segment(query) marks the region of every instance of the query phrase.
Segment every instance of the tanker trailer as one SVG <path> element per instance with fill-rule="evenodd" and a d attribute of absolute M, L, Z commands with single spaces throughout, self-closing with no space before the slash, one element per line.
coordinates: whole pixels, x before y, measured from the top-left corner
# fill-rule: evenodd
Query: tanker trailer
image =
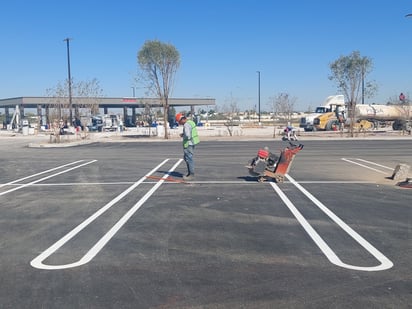
<path fill-rule="evenodd" d="M 374 123 L 379 122 L 393 121 L 392 128 L 393 126 L 393 130 L 410 130 L 411 125 L 412 109 L 410 105 L 380 105 L 376 104 L 366 105 L 361 105 L 357 104 L 356 107 L 356 119 L 369 121 Z"/>

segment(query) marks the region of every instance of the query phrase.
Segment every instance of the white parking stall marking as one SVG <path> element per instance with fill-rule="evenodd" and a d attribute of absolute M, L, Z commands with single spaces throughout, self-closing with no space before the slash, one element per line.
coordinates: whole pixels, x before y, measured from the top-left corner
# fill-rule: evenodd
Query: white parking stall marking
<path fill-rule="evenodd" d="M 48 179 L 70 171 L 87 165 L 93 163 L 97 161 L 98 160 L 92 160 L 70 168 L 48 176 L 42 178 L 26 184 L 23 184 L 19 186 L 0 193 L 0 196 L 4 195 L 11 192 L 18 190 L 37 183 Z M 25 179 L 32 177 L 32 176 L 28 177 Z M 46 172 L 41 172 L 44 173 Z"/>
<path fill-rule="evenodd" d="M 342 160 L 347 162 L 350 163 L 366 168 L 383 174 L 387 174 L 387 172 L 382 171 L 378 169 L 373 168 L 363 164 L 344 158 L 341 158 Z"/>
<path fill-rule="evenodd" d="M 145 179 L 156 171 L 170 159 L 166 159 L 127 189 L 84 221 L 42 253 L 30 262 L 32 267 L 40 269 L 54 270 L 71 268 L 83 265 L 91 261 L 130 218 L 148 199 L 160 186 L 170 174 L 183 161 L 180 158 L 175 165 L 136 203 L 100 240 L 79 260 L 70 264 L 56 265 L 47 265 L 42 262 L 49 257 L 77 234 L 101 215 L 133 190 L 145 180 Z"/>
<path fill-rule="evenodd" d="M 317 199 L 292 178 L 288 175 L 286 175 L 289 181 L 305 195 L 328 216 L 348 234 L 378 260 L 380 264 L 376 266 L 366 267 L 352 265 L 342 262 L 340 259 L 297 209 L 289 199 L 281 190 L 277 184 L 271 182 L 271 185 L 305 230 L 325 255 L 331 263 L 344 268 L 362 271 L 380 271 L 390 269 L 394 264 L 384 255 L 360 235 L 351 228 Z"/>
<path fill-rule="evenodd" d="M 371 161 L 368 161 L 363 159 L 357 158 L 358 161 L 360 161 L 373 165 L 381 167 L 386 169 L 393 170 L 393 168 L 382 165 Z"/>
<path fill-rule="evenodd" d="M 323 184 L 374 184 L 377 182 L 373 181 L 374 182 L 368 181 L 357 181 L 359 180 L 354 181 L 348 180 L 349 181 L 343 180 L 336 181 L 330 180 L 310 180 L 308 181 L 300 181 L 301 184 Z"/>
<path fill-rule="evenodd" d="M 60 169 L 65 167 L 79 163 L 85 161 L 83 160 L 79 160 L 74 162 L 73 162 L 63 165 L 57 167 L 41 172 L 31 175 L 25 177 L 0 185 L 0 188 L 4 186 L 11 185 L 27 179 L 31 178 L 47 173 Z"/>
<path fill-rule="evenodd" d="M 32 184 L 32 186 L 45 186 L 49 187 L 58 186 L 82 186 L 80 187 L 87 186 L 100 186 L 107 185 L 105 186 L 120 185 L 129 185 L 135 183 L 131 181 L 123 181 L 121 182 L 82 182 L 68 183 L 56 183 L 36 184 Z"/>

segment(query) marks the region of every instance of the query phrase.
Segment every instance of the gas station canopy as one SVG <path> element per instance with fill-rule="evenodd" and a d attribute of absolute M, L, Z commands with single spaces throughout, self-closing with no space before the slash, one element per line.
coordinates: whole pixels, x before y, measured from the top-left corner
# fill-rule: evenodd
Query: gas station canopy
<path fill-rule="evenodd" d="M 98 104 L 100 108 L 143 108 L 148 105 L 151 107 L 161 107 L 162 104 L 159 98 L 145 98 L 123 97 L 100 97 L 96 98 L 84 97 L 73 97 L 72 102 L 73 106 L 79 105 L 86 106 L 89 104 L 94 105 Z M 24 108 L 31 108 L 46 107 L 56 105 L 56 102 L 60 102 L 64 100 L 68 100 L 68 98 L 44 97 L 17 97 L 15 98 L 0 99 L 0 108 L 13 108 L 17 105 Z M 169 106 L 177 107 L 178 106 L 200 106 L 215 105 L 215 99 L 209 98 L 169 98 Z"/>

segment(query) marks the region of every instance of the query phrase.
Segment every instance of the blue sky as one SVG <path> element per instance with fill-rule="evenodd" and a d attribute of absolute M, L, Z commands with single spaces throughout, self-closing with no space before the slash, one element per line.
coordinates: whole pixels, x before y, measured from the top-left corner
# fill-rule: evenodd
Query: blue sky
<path fill-rule="evenodd" d="M 329 64 L 343 55 L 348 55 L 355 50 L 372 59 L 374 68 L 368 79 L 376 81 L 379 87 L 377 95 L 365 102 L 386 103 L 389 98 L 395 97 L 401 92 L 412 95 L 412 45 L 410 39 L 412 32 L 412 18 L 405 18 L 406 13 L 412 13 L 412 1 L 365 0 L 327 1 L 287 0 L 205 0 L 91 1 L 87 0 L 55 1 L 44 0 L 32 1 L 13 0 L 0 3 L 0 99 L 27 96 L 45 96 L 46 90 L 67 78 L 66 36 L 70 38 L 71 74 L 75 81 L 98 79 L 105 95 L 109 97 L 132 96 L 132 86 L 136 86 L 136 96 L 144 96 L 144 90 L 133 82 L 137 69 L 137 54 L 145 41 L 154 39 L 173 44 L 180 53 L 181 63 L 172 97 L 213 97 L 220 109 L 232 101 L 242 109 L 253 109 L 258 100 L 258 71 L 260 71 L 261 110 L 270 110 L 270 99 L 284 92 L 296 98 L 296 109 L 303 110 L 319 105 L 327 96 L 338 93 L 335 84 L 327 78 L 330 74 Z"/>

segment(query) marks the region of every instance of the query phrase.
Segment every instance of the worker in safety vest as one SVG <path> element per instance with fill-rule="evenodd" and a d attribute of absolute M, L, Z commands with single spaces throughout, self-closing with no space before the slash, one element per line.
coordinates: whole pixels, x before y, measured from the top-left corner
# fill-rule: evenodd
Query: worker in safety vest
<path fill-rule="evenodd" d="M 183 180 L 193 180 L 195 174 L 194 167 L 195 167 L 193 158 L 194 154 L 195 147 L 199 142 L 199 138 L 197 130 L 196 125 L 192 120 L 186 118 L 183 114 L 180 113 L 176 115 L 176 121 L 180 124 L 178 125 L 183 125 L 183 131 L 180 135 L 183 141 L 183 146 L 184 160 L 187 166 L 187 175 L 183 176 Z"/>

